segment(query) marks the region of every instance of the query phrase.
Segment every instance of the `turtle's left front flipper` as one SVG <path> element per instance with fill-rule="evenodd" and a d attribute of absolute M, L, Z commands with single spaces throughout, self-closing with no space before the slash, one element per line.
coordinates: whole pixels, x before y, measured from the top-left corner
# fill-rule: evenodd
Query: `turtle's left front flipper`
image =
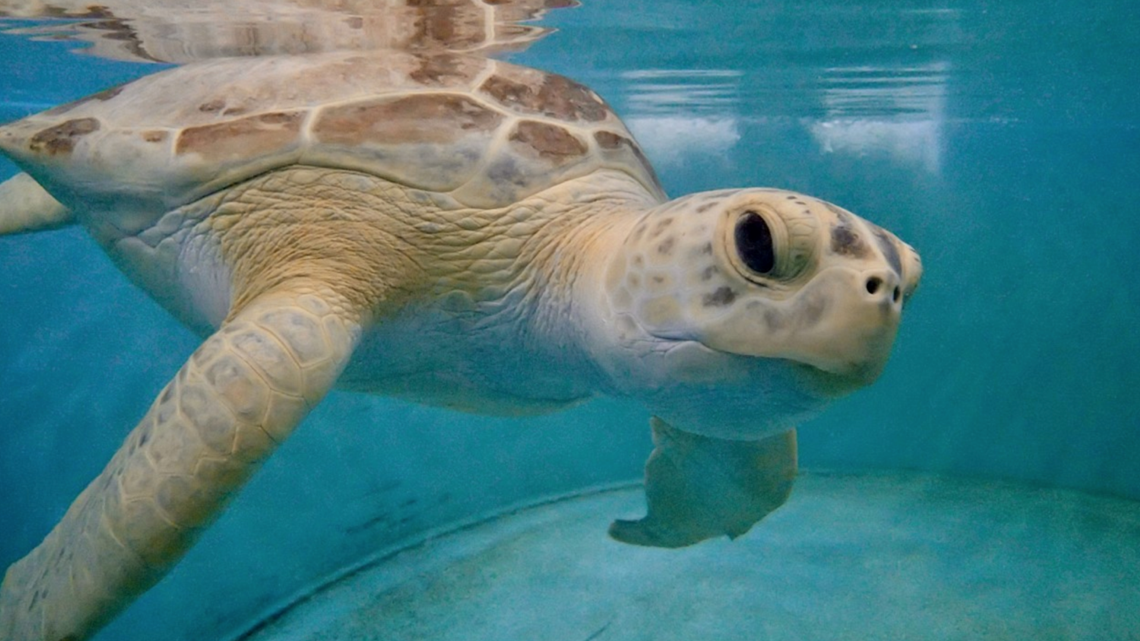
<path fill-rule="evenodd" d="M 100 475 L 80 494 L 60 522 L 34 551 L 10 567 L 0 588 L 0 638 L 4 641 L 53 641 L 86 639 L 158 580 L 176 563 L 246 480 L 333 385 L 359 338 L 359 322 L 336 295 L 320 287 L 293 283 L 287 292 L 262 294 L 243 307 L 199 347 L 169 383 Z"/>
<path fill-rule="evenodd" d="M 49 230 L 69 225 L 75 222 L 72 212 L 50 195 L 42 186 L 26 173 L 19 173 L 0 184 L 0 235 L 4 235 Z"/>
<path fill-rule="evenodd" d="M 637 545 L 672 548 L 687 546 L 709 538 L 725 535 L 734 538 L 745 533 L 758 521 L 784 503 L 790 493 L 797 467 L 795 429 L 758 441 L 734 441 L 711 438 L 679 430 L 654 417 L 651 422 L 655 447 L 646 465 L 645 482 L 648 510 L 647 517 L 636 521 L 617 520 L 610 526 L 610 535 L 618 541 Z"/>

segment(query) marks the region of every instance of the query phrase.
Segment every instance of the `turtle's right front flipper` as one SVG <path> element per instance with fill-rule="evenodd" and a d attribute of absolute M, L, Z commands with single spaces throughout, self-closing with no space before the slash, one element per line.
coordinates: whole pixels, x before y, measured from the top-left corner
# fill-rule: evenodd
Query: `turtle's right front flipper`
<path fill-rule="evenodd" d="M 0 235 L 5 235 L 50 230 L 73 224 L 75 222 L 72 212 L 50 195 L 42 186 L 26 173 L 19 173 L 0 184 Z"/>
<path fill-rule="evenodd" d="M 53 641 L 86 639 L 158 580 L 178 561 L 246 480 L 332 386 L 354 348 L 361 329 L 355 314 L 324 288 L 293 284 L 284 292 L 262 294 L 245 306 L 197 349 L 162 393 L 101 474 L 81 493 L 60 522 L 37 548 L 9 569 L 0 588 L 0 639 L 7 641 Z"/>
<path fill-rule="evenodd" d="M 747 532 L 753 525 L 785 502 L 790 493 L 797 468 L 796 435 L 794 429 L 756 442 L 717 439 L 682 431 L 655 417 L 651 421 L 655 448 L 645 467 L 645 488 L 648 508 L 646 517 L 636 521 L 618 520 L 610 526 L 610 535 L 621 542 L 646 546 L 673 548 L 691 545 L 703 540 L 724 535 L 734 538 Z"/>

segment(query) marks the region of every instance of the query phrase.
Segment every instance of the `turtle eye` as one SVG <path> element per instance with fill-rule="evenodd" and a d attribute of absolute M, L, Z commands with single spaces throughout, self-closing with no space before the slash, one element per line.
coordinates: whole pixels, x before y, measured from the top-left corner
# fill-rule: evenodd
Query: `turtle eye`
<path fill-rule="evenodd" d="M 771 232 L 769 226 L 762 216 L 752 211 L 747 211 L 737 221 L 734 234 L 736 250 L 742 262 L 751 270 L 759 274 L 769 274 L 775 266 L 776 260 L 775 249 Z"/>

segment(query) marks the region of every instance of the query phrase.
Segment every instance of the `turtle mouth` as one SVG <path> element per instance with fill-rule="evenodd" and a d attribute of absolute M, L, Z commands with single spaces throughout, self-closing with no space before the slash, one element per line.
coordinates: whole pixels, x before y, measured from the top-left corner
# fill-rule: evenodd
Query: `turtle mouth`
<path fill-rule="evenodd" d="M 885 359 L 877 362 L 850 363 L 842 365 L 819 365 L 791 359 L 785 359 L 804 382 L 806 387 L 819 396 L 830 398 L 842 396 L 871 384 L 877 380 L 885 366 Z"/>

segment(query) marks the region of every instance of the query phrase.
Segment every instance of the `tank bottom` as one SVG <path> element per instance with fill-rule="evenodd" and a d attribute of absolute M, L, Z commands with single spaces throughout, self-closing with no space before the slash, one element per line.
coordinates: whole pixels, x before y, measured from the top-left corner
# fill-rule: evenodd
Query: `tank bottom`
<path fill-rule="evenodd" d="M 801 474 L 791 501 L 736 541 L 718 540 L 679 550 L 646 549 L 619 544 L 607 538 L 606 529 L 612 518 L 641 516 L 645 504 L 640 487 L 601 491 L 524 509 L 431 539 L 378 561 L 320 589 L 240 637 L 258 641 L 408 640 L 457 641 L 609 641 L 965 639 L 1140 639 L 1140 503 L 1064 490 L 904 473 L 834 474 Z"/>

